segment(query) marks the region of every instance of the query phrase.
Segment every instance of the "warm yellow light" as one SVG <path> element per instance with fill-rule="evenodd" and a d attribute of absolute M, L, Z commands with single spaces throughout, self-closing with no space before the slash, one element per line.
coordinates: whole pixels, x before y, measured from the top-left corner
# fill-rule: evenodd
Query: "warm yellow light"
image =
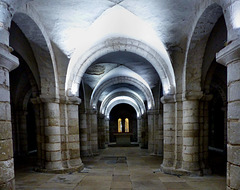
<path fill-rule="evenodd" d="M 121 133 L 122 131 L 122 119 L 120 117 L 118 120 L 118 132 Z"/>
<path fill-rule="evenodd" d="M 127 117 L 125 120 L 125 132 L 129 132 L 129 119 Z"/>

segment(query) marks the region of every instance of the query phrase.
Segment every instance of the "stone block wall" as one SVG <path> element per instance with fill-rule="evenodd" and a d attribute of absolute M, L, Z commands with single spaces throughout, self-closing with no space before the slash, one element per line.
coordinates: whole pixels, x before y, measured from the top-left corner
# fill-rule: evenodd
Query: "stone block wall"
<path fill-rule="evenodd" d="M 1 48 L 0 49 L 0 114 L 0 149 L 1 147 L 0 156 L 0 189 L 14 189 L 15 187 L 14 174 L 14 166 L 13 151 L 12 130 L 11 117 L 10 94 L 9 72 L 18 65 L 18 60 L 7 51 Z M 1 4 L 0 7 L 1 11 L 4 4 Z"/>
<path fill-rule="evenodd" d="M 240 86 L 240 45 L 238 40 L 233 42 L 222 50 L 217 54 L 217 60 L 218 62 L 227 66 L 227 75 L 228 97 L 228 103 L 227 126 L 227 132 L 228 140 L 227 149 L 228 153 L 227 160 L 227 189 L 232 190 L 239 189 L 240 187 L 240 137 L 240 92 L 239 94 Z"/>

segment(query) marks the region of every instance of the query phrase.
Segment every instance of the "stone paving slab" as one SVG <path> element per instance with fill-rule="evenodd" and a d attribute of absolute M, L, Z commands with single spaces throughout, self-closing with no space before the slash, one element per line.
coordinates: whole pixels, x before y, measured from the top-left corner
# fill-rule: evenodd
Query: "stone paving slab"
<path fill-rule="evenodd" d="M 226 178 L 221 176 L 205 176 L 201 177 L 177 176 L 162 173 L 160 170 L 160 166 L 162 162 L 162 157 L 154 156 L 150 156 L 145 150 L 134 147 L 126 148 L 116 147 L 112 147 L 101 151 L 101 155 L 94 157 L 86 157 L 82 159 L 85 167 L 83 171 L 66 174 L 54 174 L 38 173 L 33 171 L 31 166 L 27 166 L 26 168 L 16 171 L 16 189 L 23 190 L 103 190 L 176 190 L 182 189 L 191 190 L 225 190 L 226 182 Z M 119 161 L 117 163 L 118 157 L 125 158 Z M 112 163 L 108 162 L 114 160 Z"/>

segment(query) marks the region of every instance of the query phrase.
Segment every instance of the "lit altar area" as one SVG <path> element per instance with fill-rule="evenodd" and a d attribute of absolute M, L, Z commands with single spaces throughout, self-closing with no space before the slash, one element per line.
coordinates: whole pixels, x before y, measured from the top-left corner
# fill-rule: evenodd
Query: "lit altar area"
<path fill-rule="evenodd" d="M 128 146 L 137 145 L 137 128 L 136 111 L 130 106 L 126 104 L 120 104 L 113 108 L 110 114 L 109 132 L 110 142 L 112 145 L 121 146 Z"/>
<path fill-rule="evenodd" d="M 131 141 L 130 137 L 134 134 L 129 132 L 129 119 L 127 118 L 125 119 L 125 123 L 124 127 L 122 124 L 122 120 L 120 117 L 118 120 L 118 132 L 113 134 L 115 135 L 113 136 L 116 136 L 116 143 L 117 145 L 121 145 L 125 146 L 127 145 L 131 145 Z"/>

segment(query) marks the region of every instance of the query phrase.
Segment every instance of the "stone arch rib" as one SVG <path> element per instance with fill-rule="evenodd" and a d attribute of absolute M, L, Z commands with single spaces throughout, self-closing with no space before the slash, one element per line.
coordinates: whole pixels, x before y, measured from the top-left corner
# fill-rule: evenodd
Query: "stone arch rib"
<path fill-rule="evenodd" d="M 210 34 L 213 28 L 217 21 L 223 13 L 222 10 L 221 6 L 215 3 L 213 4 L 211 3 L 206 7 L 200 16 L 193 30 L 191 37 L 189 41 L 188 47 L 186 52 L 183 75 L 183 91 L 188 95 L 196 93 L 201 91 L 201 78 L 202 72 L 201 72 L 206 45 Z"/>
<path fill-rule="evenodd" d="M 27 5 L 20 7 L 13 17 L 13 21 L 17 24 L 29 41 L 34 53 L 39 52 L 44 53 L 40 56 L 36 56 L 36 62 L 37 60 L 41 81 L 41 94 L 45 96 L 55 97 L 59 97 L 59 93 L 57 65 L 55 59 L 55 57 L 51 43 L 47 33 L 44 27 L 40 21 L 39 17 L 35 9 L 30 5 L 32 4 L 27 4 Z M 37 36 L 39 40 L 35 47 L 31 42 L 34 37 L 33 42 Z M 37 31 L 32 38 L 30 34 L 31 31 Z M 25 24 L 28 23 L 28 25 Z"/>
<path fill-rule="evenodd" d="M 109 118 L 110 113 L 113 108 L 117 105 L 121 104 L 125 104 L 124 103 L 129 105 L 133 107 L 135 110 L 137 114 L 137 117 L 141 116 L 141 112 L 139 107 L 136 102 L 132 99 L 134 101 L 130 101 L 130 99 L 119 99 L 115 101 L 114 100 L 113 98 L 112 103 L 111 101 L 105 111 L 104 115 L 108 117 Z"/>
<path fill-rule="evenodd" d="M 138 97 L 134 92 L 129 91 L 125 91 L 123 92 L 117 92 L 111 93 L 105 98 L 101 104 L 100 109 L 100 113 L 104 114 L 108 105 L 112 99 L 117 98 L 115 97 L 126 96 L 130 98 L 131 98 L 136 101 L 137 104 L 140 108 L 141 114 L 144 114 L 146 111 L 145 106 L 143 100 Z"/>
<path fill-rule="evenodd" d="M 143 83 L 134 78 L 123 76 L 119 76 L 106 81 L 99 86 L 92 94 L 90 104 L 91 107 L 96 107 L 97 105 L 98 99 L 99 101 L 100 96 L 105 89 L 111 86 L 116 84 L 120 84 L 123 83 L 132 85 L 141 90 L 145 96 L 147 100 L 148 104 L 148 109 L 150 109 L 154 107 L 155 105 L 153 96 L 151 90 L 146 87 Z"/>
<path fill-rule="evenodd" d="M 175 78 L 174 73 L 169 57 L 166 58 L 166 49 L 163 56 L 159 53 L 144 43 L 137 40 L 132 39 L 128 39 L 119 37 L 120 38 L 110 38 L 91 47 L 88 51 L 83 54 L 76 51 L 72 57 L 69 64 L 65 86 L 65 91 L 68 96 L 79 96 L 79 85 L 84 74 L 87 69 L 94 61 L 103 56 L 109 53 L 121 51 L 125 51 L 133 53 L 140 55 L 150 62 L 156 70 L 160 78 L 163 85 L 164 90 L 164 94 L 174 94 L 176 86 L 175 83 Z"/>

